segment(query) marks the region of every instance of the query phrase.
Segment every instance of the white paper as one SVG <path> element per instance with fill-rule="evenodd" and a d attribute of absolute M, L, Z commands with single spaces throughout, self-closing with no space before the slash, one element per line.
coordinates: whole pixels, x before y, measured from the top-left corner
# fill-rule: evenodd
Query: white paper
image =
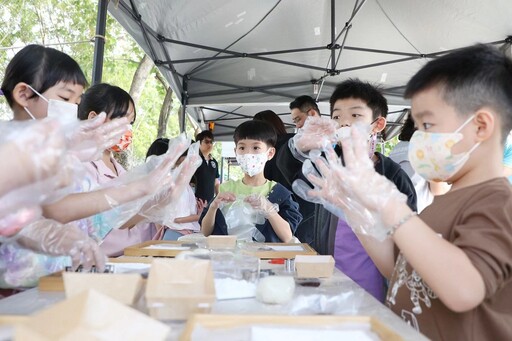
<path fill-rule="evenodd" d="M 233 299 L 248 298 L 255 297 L 256 293 L 256 284 L 245 280 L 238 280 L 230 278 L 216 278 L 214 280 L 216 292 L 216 296 L 218 300 Z"/>
<path fill-rule="evenodd" d="M 156 244 L 145 247 L 143 248 L 146 249 L 152 249 L 171 250 L 189 250 L 190 248 L 191 247 L 186 247 L 173 244 Z"/>
<path fill-rule="evenodd" d="M 304 341 L 318 340 L 327 341 L 338 341 L 342 340 L 361 341 L 368 341 L 379 340 L 373 332 L 366 330 L 324 330 L 320 328 L 316 329 L 291 328 L 267 327 L 256 327 L 252 327 L 251 341 L 281 341 L 285 340 Z"/>
<path fill-rule="evenodd" d="M 274 245 L 269 247 L 275 251 L 304 251 L 304 249 L 302 245 Z"/>
<path fill-rule="evenodd" d="M 114 266 L 114 273 L 131 273 L 133 272 L 138 273 L 142 271 L 149 271 L 151 264 L 143 263 L 108 263 L 106 264 L 110 264 Z"/>

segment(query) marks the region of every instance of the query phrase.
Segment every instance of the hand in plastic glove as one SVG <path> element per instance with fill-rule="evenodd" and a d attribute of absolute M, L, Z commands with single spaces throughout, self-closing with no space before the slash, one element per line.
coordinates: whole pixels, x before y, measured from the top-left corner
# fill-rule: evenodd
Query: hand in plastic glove
<path fill-rule="evenodd" d="M 71 256 L 73 267 L 76 268 L 81 264 L 85 269 L 90 269 L 94 264 L 101 273 L 104 270 L 106 257 L 100 249 L 97 243 L 83 232 L 73 223 L 63 225 L 55 221 L 47 219 L 43 219 L 35 222 L 30 225 L 23 228 L 17 236 L 17 241 L 21 246 L 40 253 L 58 256 Z"/>
<path fill-rule="evenodd" d="M 354 126 L 351 132 L 351 139 L 342 140 L 343 153 L 346 166 L 342 165 L 340 160 L 332 148 L 328 148 L 326 152 L 326 158 L 319 158 L 314 161 L 321 176 L 316 176 L 311 170 L 304 172 L 315 188 L 307 193 L 311 197 L 320 199 L 327 204 L 342 209 L 349 224 L 355 232 L 370 235 L 380 240 L 386 239 L 390 226 L 386 226 L 382 218 L 382 214 L 394 214 L 393 206 L 406 201 L 405 195 L 398 191 L 395 185 L 386 178 L 375 171 L 373 163 L 369 158 L 367 142 L 363 134 Z M 385 221 L 396 221 L 392 218 Z"/>
<path fill-rule="evenodd" d="M 0 181 L 0 196 L 8 192 L 13 189 L 44 179 L 52 175 L 58 171 L 62 162 L 62 156 L 66 151 L 66 144 L 63 134 L 59 133 L 59 123 L 52 121 L 39 120 L 32 122 L 7 122 L 2 124 L 1 131 L 6 133 L 2 138 L 0 146 L 0 156 L 3 161 L 0 165 L 0 174 L 2 174 Z"/>
<path fill-rule="evenodd" d="M 12 212 L 0 217 L 0 236 L 8 237 L 14 235 L 20 231 L 23 227 L 36 220 L 41 218 L 42 211 L 39 206 L 34 206 L 30 207 L 23 207 L 16 209 Z"/>
<path fill-rule="evenodd" d="M 190 180 L 202 161 L 199 155 L 199 143 L 194 143 L 189 147 L 188 154 L 184 161 L 176 168 L 171 172 L 171 181 L 166 184 L 162 184 L 159 191 L 153 195 L 151 199 L 146 202 L 141 210 L 140 214 L 149 220 L 157 223 L 166 224 L 170 221 L 174 221 L 176 214 L 182 212 L 175 212 L 175 204 L 185 190 L 186 186 L 189 186 Z M 189 141 L 180 141 L 178 138 L 178 141 L 173 141 L 170 145 L 169 150 L 183 149 L 188 145 Z"/>
<path fill-rule="evenodd" d="M 105 123 L 106 118 L 106 114 L 103 112 L 93 119 L 83 121 L 76 123 L 75 127 L 71 132 L 67 133 L 67 143 L 69 152 L 83 162 L 98 160 L 102 156 L 104 151 L 117 143 L 121 137 L 129 128 L 129 123 L 126 117 L 111 120 Z"/>
<path fill-rule="evenodd" d="M 260 212 L 262 212 L 265 217 L 269 217 L 271 215 L 275 214 L 279 211 L 279 207 L 277 203 L 272 203 L 265 197 L 257 194 L 253 194 L 248 196 L 243 200 L 248 203 L 256 210 Z"/>
<path fill-rule="evenodd" d="M 223 192 L 218 194 L 210 204 L 210 208 L 214 209 L 218 209 L 222 207 L 222 205 L 229 203 L 233 203 L 236 199 L 236 195 L 234 193 L 230 192 Z"/>
<path fill-rule="evenodd" d="M 336 141 L 336 135 L 337 123 L 330 118 L 322 117 L 320 118 L 316 117 L 308 117 L 306 120 L 304 125 L 290 141 L 290 149 L 295 156 L 294 149 L 300 154 L 304 154 L 312 150 L 322 150 L 329 145 Z"/>
<path fill-rule="evenodd" d="M 200 198 L 196 198 L 196 204 L 197 214 L 201 214 L 203 211 L 207 206 L 207 201 Z"/>

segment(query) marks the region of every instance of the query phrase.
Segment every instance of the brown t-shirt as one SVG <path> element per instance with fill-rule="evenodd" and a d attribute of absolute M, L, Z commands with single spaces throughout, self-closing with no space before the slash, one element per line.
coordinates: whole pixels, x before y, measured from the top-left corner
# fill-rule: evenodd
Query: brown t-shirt
<path fill-rule="evenodd" d="M 434 340 L 512 340 L 512 190 L 506 178 L 496 178 L 477 185 L 450 192 L 443 196 L 435 197 L 434 202 L 419 215 L 421 219 L 445 239 L 462 249 L 482 276 L 486 291 L 484 301 L 476 308 L 468 312 L 458 313 L 449 310 L 407 262 L 401 253 L 398 258 L 389 286 L 387 303 L 394 312 L 419 331 Z"/>

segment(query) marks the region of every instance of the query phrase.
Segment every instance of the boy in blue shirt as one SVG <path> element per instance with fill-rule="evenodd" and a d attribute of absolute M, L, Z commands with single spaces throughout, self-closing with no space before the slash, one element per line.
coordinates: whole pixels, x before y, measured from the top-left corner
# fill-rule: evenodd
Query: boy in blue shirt
<path fill-rule="evenodd" d="M 228 181 L 220 185 L 219 193 L 210 204 L 205 215 L 201 218 L 201 232 L 206 236 L 213 234 L 222 235 L 230 234 L 234 229 L 235 220 L 243 219 L 244 217 L 236 216 L 226 219 L 222 211 L 227 212 L 226 208 L 234 204 L 237 200 L 247 204 L 257 212 L 261 213 L 265 218 L 264 223 L 256 222 L 255 228 L 249 233 L 253 240 L 260 242 L 290 242 L 296 229 L 302 218 L 298 210 L 298 205 L 293 199 L 290 191 L 280 184 L 266 179 L 263 174 L 265 163 L 274 156 L 277 137 L 273 128 L 264 121 L 247 121 L 237 127 L 234 134 L 235 150 L 238 162 L 244 173 L 244 177 L 237 181 Z"/>

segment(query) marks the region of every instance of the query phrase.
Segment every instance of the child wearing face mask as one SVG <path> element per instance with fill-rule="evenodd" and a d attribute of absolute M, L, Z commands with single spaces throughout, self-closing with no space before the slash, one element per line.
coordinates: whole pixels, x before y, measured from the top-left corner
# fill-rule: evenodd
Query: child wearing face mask
<path fill-rule="evenodd" d="M 380 153 L 375 151 L 377 134 L 383 131 L 386 125 L 386 118 L 388 110 L 387 101 L 377 88 L 369 83 L 354 79 L 350 79 L 338 84 L 329 101 L 332 121 L 323 118 L 316 126 L 321 128 L 321 135 L 316 132 L 310 132 L 313 122 L 307 122 L 301 134 L 296 140 L 295 146 L 308 146 L 299 151 L 305 153 L 315 148 L 320 148 L 322 143 L 321 139 L 331 135 L 338 141 L 349 136 L 351 127 L 356 124 L 363 127 L 368 145 L 367 156 L 371 161 L 376 172 L 393 182 L 397 187 L 399 191 L 407 196 L 407 205 L 416 212 L 416 193 L 413 184 L 405 171 L 396 163 L 389 158 Z M 384 302 L 387 286 L 387 280 L 381 273 L 364 248 L 344 217 L 339 217 L 334 233 L 333 252 L 336 267 L 343 272 L 378 300 Z M 335 150 L 339 158 L 342 154 L 341 149 L 338 145 Z M 315 139 L 311 137 L 313 133 L 321 137 Z"/>
<path fill-rule="evenodd" d="M 407 196 L 407 205 L 416 212 L 416 194 L 414 186 L 404 170 L 396 163 L 382 154 L 375 151 L 377 134 L 383 131 L 385 127 L 388 108 L 386 99 L 373 85 L 356 79 L 350 79 L 339 84 L 331 96 L 330 101 L 331 117 L 341 128 L 341 135 L 348 134 L 342 131 L 354 124 L 366 124 L 369 130 L 368 144 L 369 146 L 368 155 L 373 163 L 376 172 L 384 176 L 395 184 L 400 192 Z M 337 225 L 334 246 L 334 256 L 337 267 L 380 301 L 384 302 L 387 286 L 387 282 L 363 247 L 345 219 L 340 218 Z M 341 154 L 341 148 L 336 148 L 337 152 Z"/>
<path fill-rule="evenodd" d="M 502 163 L 504 142 L 512 128 L 512 62 L 505 53 L 491 46 L 475 45 L 446 54 L 429 62 L 412 77 L 405 88 L 405 97 L 411 99 L 412 114 L 417 130 L 410 140 L 409 159 L 414 170 L 430 181 L 445 181 L 453 185 L 446 194 L 434 197 L 433 203 L 418 215 L 406 205 L 405 200 L 393 184 L 381 177 L 365 163 L 361 147 L 362 137 L 352 131 L 353 142 L 342 141 L 346 168 L 329 158 L 330 167 L 323 169 L 322 178 L 310 178 L 318 186 L 312 194 L 344 210 L 350 219 L 364 224 L 368 219 L 359 216 L 326 190 L 339 195 L 350 193 L 351 201 L 369 212 L 371 217 L 379 221 L 378 232 L 389 237 L 380 243 L 366 236 L 361 239 L 366 249 L 381 271 L 390 281 L 386 300 L 390 308 L 410 325 L 433 340 L 508 340 L 512 333 L 512 191 L 503 173 Z M 340 178 L 349 167 L 354 174 L 349 181 Z M 396 255 L 396 247 L 401 251 Z"/>
<path fill-rule="evenodd" d="M 119 122 L 115 125 L 112 121 L 101 124 L 105 119 L 103 114 L 92 124 L 80 124 L 77 119 L 77 105 L 87 82 L 83 73 L 79 66 L 71 57 L 57 50 L 38 45 L 29 45 L 18 52 L 9 63 L 1 86 L 1 90 L 13 112 L 15 121 L 37 119 L 43 119 L 54 114 L 59 114 L 54 118 L 60 121 L 61 128 L 73 121 L 79 128 L 72 131 L 78 135 L 66 136 L 66 156 L 73 148 L 73 141 L 80 141 L 80 136 L 93 137 L 83 130 L 84 127 L 92 127 L 110 136 L 113 132 L 103 127 L 113 127 L 119 130 L 126 130 L 129 122 L 126 118 L 118 118 Z M 56 194 L 52 192 L 44 194 L 54 200 L 46 200 L 42 209 L 43 218 L 54 220 L 51 224 L 67 227 L 60 234 L 79 228 L 85 239 L 90 237 L 95 245 L 113 228 L 130 227 L 141 221 L 142 217 L 125 214 L 115 221 L 120 226 L 108 223 L 96 224 L 85 218 L 98 216 L 98 213 L 112 211 L 114 206 L 116 212 L 129 212 L 121 205 L 134 203 L 134 207 L 139 207 L 139 199 L 151 198 L 162 189 L 162 181 L 172 168 L 174 155 L 169 155 L 143 175 L 130 182 L 130 178 L 121 186 L 104 187 L 86 192 L 79 183 L 67 185 L 66 191 Z M 57 257 L 33 252 L 14 244 L 0 244 L 0 287 L 29 287 L 36 284 L 39 277 L 61 270 L 70 263 L 69 257 Z M 96 158 L 97 144 L 105 148 L 122 134 L 115 132 L 114 137 L 82 140 L 95 153 L 83 158 L 89 160 Z M 68 160 L 73 162 L 71 175 L 76 170 L 82 171 L 79 157 L 74 155 Z M 88 251 L 94 251 L 96 256 L 104 263 L 104 254 L 89 246 Z M 68 192 L 72 188 L 76 193 L 68 195 L 59 201 Z M 64 164 L 63 169 L 70 168 L 68 164 Z"/>
<path fill-rule="evenodd" d="M 266 179 L 263 174 L 265 163 L 275 155 L 275 145 L 277 137 L 274 129 L 264 121 L 247 121 L 237 127 L 234 134 L 235 149 L 237 161 L 244 172 L 244 177 L 237 181 L 228 181 L 220 185 L 219 193 L 210 204 L 205 215 L 201 219 L 201 232 L 206 236 L 213 234 L 222 235 L 228 235 L 230 222 L 226 220 L 220 208 L 231 204 L 241 197 L 255 210 L 261 212 L 265 218 L 264 222 L 256 225 L 251 234 L 252 240 L 260 242 L 291 242 L 295 231 L 302 218 L 298 210 L 298 205 L 293 199 L 290 191 L 280 184 Z"/>

